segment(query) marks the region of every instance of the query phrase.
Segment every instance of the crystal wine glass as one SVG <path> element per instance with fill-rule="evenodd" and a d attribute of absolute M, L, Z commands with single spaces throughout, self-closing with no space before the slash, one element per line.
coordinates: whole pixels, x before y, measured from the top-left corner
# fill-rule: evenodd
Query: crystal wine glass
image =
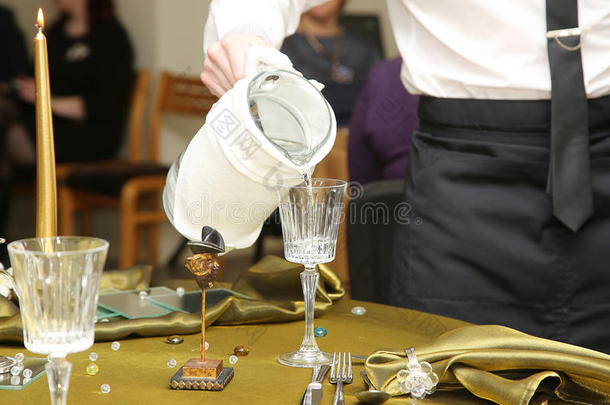
<path fill-rule="evenodd" d="M 336 244 L 346 188 L 346 182 L 339 180 L 313 178 L 310 187 L 305 183 L 295 186 L 278 186 L 279 204 L 286 260 L 304 265 L 305 270 L 300 274 L 304 296 L 305 308 L 305 335 L 298 351 L 281 354 L 278 359 L 280 363 L 295 367 L 313 367 L 324 364 L 331 364 L 332 355 L 321 351 L 316 342 L 313 331 L 314 305 L 319 275 L 315 268 L 317 264 L 331 262 L 335 257 Z"/>
<path fill-rule="evenodd" d="M 0 273 L 10 279 L 19 299 L 25 347 L 32 352 L 49 356 L 46 367 L 52 405 L 65 405 L 69 386 L 71 363 L 65 359 L 67 354 L 84 351 L 94 343 L 94 328 L 100 282 L 109 244 L 105 241 L 97 238 L 60 236 L 62 237 L 36 238 L 15 241 L 9 244 L 8 248 L 14 276 L 1 269 Z"/>

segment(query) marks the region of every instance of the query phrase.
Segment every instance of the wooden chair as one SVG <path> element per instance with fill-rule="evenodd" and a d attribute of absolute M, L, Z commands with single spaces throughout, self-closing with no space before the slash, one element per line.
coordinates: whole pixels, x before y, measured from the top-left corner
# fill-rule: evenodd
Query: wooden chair
<path fill-rule="evenodd" d="M 86 168 L 79 167 L 71 172 L 60 187 L 60 227 L 62 235 L 73 233 L 73 220 L 75 212 L 79 210 L 89 210 L 93 207 L 110 206 L 119 208 L 120 232 L 119 251 L 119 267 L 124 268 L 132 266 L 142 259 L 140 248 L 140 231 L 145 225 L 148 229 L 148 257 L 144 259 L 147 264 L 157 264 L 158 258 L 160 224 L 168 220 L 160 204 L 162 190 L 165 184 L 167 167 L 158 164 L 159 138 L 162 117 L 165 113 L 206 115 L 216 99 L 198 78 L 185 77 L 163 72 L 160 77 L 151 115 L 148 139 L 144 140 L 141 135 L 142 113 L 138 123 L 135 116 L 130 119 L 129 148 L 129 159 L 124 162 L 110 162 Z M 142 145 L 148 144 L 148 153 L 144 155 Z M 146 97 L 140 99 L 143 107 Z M 134 96 L 141 93 L 139 88 Z"/>

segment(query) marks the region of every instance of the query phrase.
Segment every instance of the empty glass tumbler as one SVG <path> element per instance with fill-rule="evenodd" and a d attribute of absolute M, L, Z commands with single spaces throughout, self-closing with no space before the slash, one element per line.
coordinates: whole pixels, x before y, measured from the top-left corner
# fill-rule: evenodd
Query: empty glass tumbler
<path fill-rule="evenodd" d="M 65 404 L 69 383 L 71 364 L 64 359 L 67 354 L 84 351 L 94 343 L 94 327 L 101 276 L 107 254 L 109 243 L 101 239 L 86 237 L 61 237 L 36 238 L 14 241 L 8 245 L 13 272 L 13 276 L 4 270 L 0 272 L 10 279 L 18 296 L 22 321 L 25 347 L 32 352 L 48 355 L 49 361 L 46 365 L 50 391 L 53 404 Z"/>

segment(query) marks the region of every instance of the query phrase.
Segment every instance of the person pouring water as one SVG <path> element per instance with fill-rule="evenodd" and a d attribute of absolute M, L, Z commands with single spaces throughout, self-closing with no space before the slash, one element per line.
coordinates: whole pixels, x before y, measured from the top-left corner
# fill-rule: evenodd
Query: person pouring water
<path fill-rule="evenodd" d="M 539 336 L 585 346 L 610 353 L 610 272 L 606 269 L 610 254 L 610 156 L 610 3 L 567 0 L 486 2 L 482 0 L 449 1 L 387 0 L 394 35 L 403 60 L 401 79 L 409 92 L 421 95 L 420 126 L 414 133 L 410 167 L 406 176 L 405 198 L 412 208 L 412 221 L 398 227 L 395 239 L 393 280 L 393 304 L 477 323 L 503 324 Z M 247 49 L 253 45 L 279 48 L 284 37 L 295 32 L 300 14 L 324 1 L 304 0 L 213 0 L 204 32 L 205 58 L 201 80 L 219 97 L 244 76 Z"/>

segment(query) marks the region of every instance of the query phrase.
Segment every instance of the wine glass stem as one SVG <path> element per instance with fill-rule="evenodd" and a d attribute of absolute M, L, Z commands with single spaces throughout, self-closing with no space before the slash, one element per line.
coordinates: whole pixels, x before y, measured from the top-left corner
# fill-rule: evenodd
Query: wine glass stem
<path fill-rule="evenodd" d="M 305 332 L 300 351 L 319 351 L 314 335 L 314 311 L 315 299 L 319 275 L 315 268 L 316 267 L 305 267 L 305 271 L 300 274 L 304 296 L 305 310 Z"/>
<path fill-rule="evenodd" d="M 52 405 L 65 405 L 67 398 L 72 364 L 64 358 L 66 356 L 49 356 L 48 361 L 45 366 L 51 398 Z"/>

